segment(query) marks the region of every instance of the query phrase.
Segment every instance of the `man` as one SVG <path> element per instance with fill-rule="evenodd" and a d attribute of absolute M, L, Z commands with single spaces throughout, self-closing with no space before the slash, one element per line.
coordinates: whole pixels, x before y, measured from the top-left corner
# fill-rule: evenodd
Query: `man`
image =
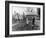
<path fill-rule="evenodd" d="M 34 24 L 35 20 L 35 17 L 33 17 L 33 21 L 32 24 L 35 25 L 35 22 Z"/>

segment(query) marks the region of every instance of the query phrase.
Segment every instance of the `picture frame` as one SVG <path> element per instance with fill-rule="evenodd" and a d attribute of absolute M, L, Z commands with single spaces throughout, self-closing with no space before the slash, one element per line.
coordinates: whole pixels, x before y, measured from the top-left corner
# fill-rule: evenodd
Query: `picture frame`
<path fill-rule="evenodd" d="M 37 3 L 37 2 L 19 2 L 19 1 L 5 1 L 5 37 L 18 37 L 18 36 L 36 36 L 36 35 L 44 35 L 45 34 L 45 3 L 40 3 L 39 2 Z M 20 30 L 18 31 L 18 30 L 15 30 L 17 32 L 11 31 L 12 27 L 13 24 L 12 24 L 12 21 L 10 22 L 10 20 L 12 20 L 13 17 L 11 17 L 12 16 L 11 11 L 14 12 L 15 9 L 15 12 L 17 11 L 18 13 L 19 11 L 17 11 L 19 9 L 20 10 L 20 14 L 23 13 L 21 12 L 22 10 L 29 9 L 32 10 L 32 9 L 37 9 L 40 8 L 40 14 L 41 16 L 40 17 L 42 18 L 40 20 L 42 21 L 40 23 L 41 23 L 40 29 L 43 29 L 41 31 L 38 31 L 36 30 L 36 31 L 31 31 L 29 30 L 28 31 L 26 30 L 26 31 L 20 32 Z M 37 15 L 35 13 L 33 13 L 34 15 Z M 31 18 L 35 18 L 33 16 Z M 31 12 L 31 11 L 28 11 L 28 12 Z M 31 27 L 32 28 L 33 26 Z M 12 9 L 12 10 L 11 10 Z M 16 10 L 17 9 L 17 10 Z M 27 12 L 26 13 L 27 13 Z M 32 14 L 31 14 L 32 15 Z M 27 16 L 28 16 L 28 15 Z M 29 17 L 30 18 L 30 17 Z M 31 23 L 32 23 L 32 22 Z M 23 25 L 23 24 L 22 24 Z M 14 28 L 14 27 L 13 28 Z M 36 28 L 36 27 L 35 27 Z M 39 28 L 39 27 L 38 28 Z M 24 30 L 25 30 L 25 29 Z"/>

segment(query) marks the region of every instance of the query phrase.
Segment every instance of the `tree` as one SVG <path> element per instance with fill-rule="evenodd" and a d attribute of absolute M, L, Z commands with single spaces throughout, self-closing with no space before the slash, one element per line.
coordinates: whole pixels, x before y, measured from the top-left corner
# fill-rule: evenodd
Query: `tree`
<path fill-rule="evenodd" d="M 23 20 L 26 21 L 26 17 L 24 11 L 23 14 Z"/>
<path fill-rule="evenodd" d="M 18 22 L 19 20 L 19 14 L 17 12 Z"/>
<path fill-rule="evenodd" d="M 38 10 L 38 15 L 40 20 L 40 8 L 36 9 Z"/>

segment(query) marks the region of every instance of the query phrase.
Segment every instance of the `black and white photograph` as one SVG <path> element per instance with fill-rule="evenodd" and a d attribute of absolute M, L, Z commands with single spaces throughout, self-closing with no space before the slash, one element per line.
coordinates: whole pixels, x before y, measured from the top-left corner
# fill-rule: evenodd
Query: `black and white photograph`
<path fill-rule="evenodd" d="M 29 31 L 34 30 L 40 30 L 40 8 L 30 7 L 21 7 L 17 6 L 19 7 L 16 6 L 11 7 L 13 8 L 12 11 L 13 9 L 12 16 L 12 31 L 26 31 L 31 30 Z"/>
<path fill-rule="evenodd" d="M 43 33 L 44 30 L 43 29 L 44 29 L 44 26 L 43 26 L 44 24 L 43 23 L 44 21 L 43 21 L 44 19 L 43 19 L 43 15 L 44 13 L 43 13 L 44 11 L 43 10 L 44 8 L 43 8 L 43 5 L 44 5 L 43 3 L 42 4 L 40 3 L 40 4 L 38 3 L 38 5 L 36 3 L 35 4 L 32 4 L 32 3 L 29 4 L 30 3 L 26 4 L 26 3 L 22 3 L 22 2 L 20 3 L 20 2 L 19 3 L 16 2 L 16 3 L 15 2 L 13 3 L 13 2 L 9 3 L 9 7 L 7 8 L 9 10 L 9 28 L 8 29 L 9 29 L 9 33 L 10 35 L 18 35 L 18 34 L 38 34 L 39 33 L 40 34 L 40 33 Z M 22 3 L 22 4 L 21 3 Z M 40 5 L 41 4 L 41 5 Z M 8 8 L 9 8 L 9 9 Z"/>

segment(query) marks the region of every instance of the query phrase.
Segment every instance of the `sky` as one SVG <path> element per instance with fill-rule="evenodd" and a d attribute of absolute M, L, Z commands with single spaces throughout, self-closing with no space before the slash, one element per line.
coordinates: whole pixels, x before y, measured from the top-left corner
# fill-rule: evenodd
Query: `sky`
<path fill-rule="evenodd" d="M 26 16 L 27 14 L 33 14 L 36 15 L 37 14 L 37 8 L 31 8 L 31 7 L 27 9 L 27 7 L 13 7 L 12 11 L 13 10 L 13 14 L 18 13 L 21 15 L 23 14 L 23 11 L 25 13 Z M 28 9 L 31 9 L 28 11 Z M 31 12 L 31 10 L 33 11 Z M 33 9 L 33 10 L 32 10 Z"/>

